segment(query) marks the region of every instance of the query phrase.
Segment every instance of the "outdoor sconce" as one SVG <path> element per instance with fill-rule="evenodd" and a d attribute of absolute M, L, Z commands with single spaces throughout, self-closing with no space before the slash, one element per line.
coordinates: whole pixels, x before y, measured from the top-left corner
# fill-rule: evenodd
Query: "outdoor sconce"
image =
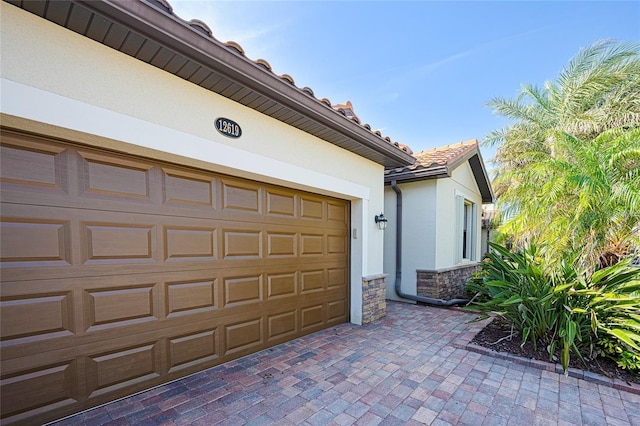
<path fill-rule="evenodd" d="M 384 215 L 383 213 L 378 214 L 380 215 L 376 215 L 374 219 L 377 226 L 379 230 L 385 230 L 387 226 L 388 222 L 388 220 Z"/>

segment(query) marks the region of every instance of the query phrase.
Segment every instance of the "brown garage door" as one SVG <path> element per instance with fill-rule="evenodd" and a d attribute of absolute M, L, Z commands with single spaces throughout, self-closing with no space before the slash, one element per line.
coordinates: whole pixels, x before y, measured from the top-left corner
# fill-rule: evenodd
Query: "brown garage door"
<path fill-rule="evenodd" d="M 3 424 L 21 420 L 47 421 L 348 320 L 348 202 L 340 200 L 140 158 L 4 131 L 2 135 L 1 320 L 1 405 Z"/>

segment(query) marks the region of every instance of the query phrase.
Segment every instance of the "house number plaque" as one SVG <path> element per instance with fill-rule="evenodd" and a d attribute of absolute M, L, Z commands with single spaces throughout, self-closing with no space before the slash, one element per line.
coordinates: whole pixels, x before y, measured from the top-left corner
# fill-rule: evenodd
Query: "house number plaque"
<path fill-rule="evenodd" d="M 227 137 L 234 138 L 238 138 L 242 135 L 242 131 L 240 126 L 234 121 L 224 117 L 216 118 L 215 123 L 216 130 L 221 134 Z"/>

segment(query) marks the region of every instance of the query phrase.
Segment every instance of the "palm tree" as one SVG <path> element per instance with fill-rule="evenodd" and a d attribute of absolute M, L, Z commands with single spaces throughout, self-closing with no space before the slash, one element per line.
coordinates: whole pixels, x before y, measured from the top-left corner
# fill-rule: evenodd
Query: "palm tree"
<path fill-rule="evenodd" d="M 578 265 L 587 270 L 614 264 L 631 253 L 634 248 L 640 246 L 640 127 L 628 130 L 617 128 L 606 131 L 590 142 L 579 139 L 565 132 L 557 132 L 554 136 L 556 154 L 538 153 L 536 160 L 519 169 L 505 172 L 502 179 L 508 179 L 512 176 L 521 182 L 509 190 L 508 197 L 517 198 L 519 213 L 504 224 L 502 231 L 510 235 L 522 236 L 517 242 L 531 241 L 548 249 L 545 255 L 547 261 L 560 261 L 566 252 L 573 253 L 577 251 L 576 258 Z"/>
<path fill-rule="evenodd" d="M 496 155 L 497 173 L 493 183 L 501 208 L 511 213 L 501 230 L 519 244 L 533 243 L 547 247 L 546 257 L 549 262 L 560 260 L 566 252 L 574 254 L 580 265 L 588 270 L 613 263 L 640 245 L 640 50 L 638 45 L 606 41 L 597 43 L 583 50 L 572 60 L 555 81 L 545 83 L 543 88 L 525 84 L 515 100 L 496 98 L 489 103 L 496 113 L 512 120 L 510 127 L 492 132 L 484 142 L 498 146 Z"/>

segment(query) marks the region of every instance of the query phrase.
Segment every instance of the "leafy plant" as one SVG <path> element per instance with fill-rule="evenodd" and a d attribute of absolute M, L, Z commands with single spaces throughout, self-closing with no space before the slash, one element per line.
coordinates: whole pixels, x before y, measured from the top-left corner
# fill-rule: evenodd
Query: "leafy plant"
<path fill-rule="evenodd" d="M 598 342 L 602 347 L 602 341 L 610 340 L 614 342 L 616 346 L 622 349 L 622 358 L 627 358 L 631 360 L 640 356 L 640 268 L 629 266 L 630 258 L 626 260 L 595 272 L 591 277 L 589 282 L 582 283 L 583 289 L 573 290 L 578 299 L 586 303 L 586 307 L 572 309 L 579 314 L 589 315 L 591 319 L 591 328 Z"/>
<path fill-rule="evenodd" d="M 598 355 L 612 359 L 620 368 L 631 371 L 636 371 L 640 374 L 640 355 L 627 351 L 619 341 L 611 338 L 600 338 L 597 344 L 597 349 Z"/>
<path fill-rule="evenodd" d="M 605 337 L 616 343 L 623 350 L 617 359 L 632 360 L 624 365 L 633 365 L 633 357 L 640 355 L 640 268 L 630 267 L 626 261 L 599 270 L 592 274 L 578 274 L 569 258 L 551 270 L 542 267 L 543 251 L 532 245 L 515 253 L 495 243 L 490 243 L 492 250 L 480 273 L 468 283 L 467 290 L 477 295 L 473 305 L 477 309 L 496 312 L 507 320 L 521 335 L 523 345 L 529 340 L 533 345 L 544 344 L 551 359 L 558 349 L 562 366 L 566 372 L 573 353 L 584 362 L 584 357 L 596 356 L 596 345 Z"/>
<path fill-rule="evenodd" d="M 538 251 L 535 246 L 531 246 L 526 250 L 519 252 L 511 252 L 504 247 L 493 243 L 489 243 L 493 249 L 489 256 L 489 260 L 482 265 L 482 279 L 471 281 L 467 286 L 469 290 L 480 295 L 482 299 L 474 304 L 483 310 L 497 312 L 511 324 L 521 333 L 523 345 L 528 340 L 535 346 L 540 342 L 547 343 L 548 331 L 555 329 L 559 317 L 558 311 L 554 306 L 558 299 L 554 295 L 554 286 L 538 265 Z"/>

